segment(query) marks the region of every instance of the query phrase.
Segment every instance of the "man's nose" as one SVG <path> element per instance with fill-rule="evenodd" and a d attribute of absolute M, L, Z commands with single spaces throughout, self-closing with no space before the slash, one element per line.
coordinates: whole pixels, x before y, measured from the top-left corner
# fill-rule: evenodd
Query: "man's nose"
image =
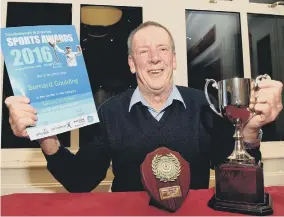
<path fill-rule="evenodd" d="M 160 53 L 156 51 L 158 50 L 152 50 L 150 53 L 150 58 L 149 58 L 152 63 L 158 63 L 161 59 L 159 54 Z"/>

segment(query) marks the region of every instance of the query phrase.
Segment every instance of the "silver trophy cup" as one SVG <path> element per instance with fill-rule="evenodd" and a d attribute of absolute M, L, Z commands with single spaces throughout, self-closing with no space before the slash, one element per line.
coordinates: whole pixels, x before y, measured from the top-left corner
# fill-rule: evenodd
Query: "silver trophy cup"
<path fill-rule="evenodd" d="M 235 126 L 235 132 L 233 137 L 235 138 L 235 147 L 232 153 L 228 158 L 231 162 L 242 163 L 254 163 L 254 157 L 250 156 L 246 151 L 244 147 L 243 140 L 243 136 L 242 132 L 245 125 L 256 113 L 252 110 L 250 108 L 251 101 L 254 97 L 254 93 L 258 87 L 258 83 L 263 79 L 270 79 L 269 75 L 259 75 L 256 79 L 242 78 L 234 78 L 223 80 L 217 82 L 213 79 L 206 79 L 205 88 L 204 86 L 205 94 L 206 98 L 211 108 L 215 113 L 224 118 L 228 118 Z M 209 83 L 213 82 L 212 86 L 218 90 L 218 95 L 219 113 L 214 105 L 211 101 L 209 97 L 207 90 Z"/>

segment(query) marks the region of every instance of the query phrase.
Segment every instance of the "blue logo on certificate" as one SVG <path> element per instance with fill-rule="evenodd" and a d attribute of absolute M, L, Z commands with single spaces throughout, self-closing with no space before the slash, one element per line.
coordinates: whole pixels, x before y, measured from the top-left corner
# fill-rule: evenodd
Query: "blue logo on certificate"
<path fill-rule="evenodd" d="M 61 133 L 98 122 L 98 118 L 94 101 L 82 52 L 74 26 L 68 25 L 60 25 L 56 26 L 39 26 L 21 27 L 1 28 L 1 44 L 3 53 L 14 95 L 22 95 L 30 98 L 32 107 L 35 107 L 38 113 L 37 126 L 28 128 L 28 133 L 31 140 L 37 139 Z"/>

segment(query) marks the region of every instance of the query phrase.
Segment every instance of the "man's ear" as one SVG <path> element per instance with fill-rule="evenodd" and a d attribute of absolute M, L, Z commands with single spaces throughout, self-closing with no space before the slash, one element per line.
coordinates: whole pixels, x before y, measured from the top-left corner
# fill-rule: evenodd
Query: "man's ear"
<path fill-rule="evenodd" d="M 177 68 L 176 55 L 174 52 L 173 59 L 173 70 L 176 70 Z"/>
<path fill-rule="evenodd" d="M 133 58 L 130 54 L 128 57 L 128 62 L 130 69 L 131 73 L 135 74 L 136 73 L 136 69 Z"/>

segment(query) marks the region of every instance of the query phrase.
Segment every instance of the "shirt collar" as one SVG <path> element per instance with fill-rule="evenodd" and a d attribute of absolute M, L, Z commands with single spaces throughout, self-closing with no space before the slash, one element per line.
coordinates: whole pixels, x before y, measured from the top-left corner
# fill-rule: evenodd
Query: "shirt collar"
<path fill-rule="evenodd" d="M 151 108 L 151 107 L 142 95 L 138 87 L 137 87 L 134 92 L 131 98 L 130 104 L 129 107 L 129 113 L 131 110 L 132 106 L 139 102 L 141 102 L 141 103 L 149 108 Z M 172 104 L 173 100 L 177 100 L 183 103 L 183 104 L 186 109 L 186 106 L 182 97 L 179 91 L 175 85 L 174 84 L 172 91 L 169 96 L 162 110 L 166 108 L 167 107 Z"/>

